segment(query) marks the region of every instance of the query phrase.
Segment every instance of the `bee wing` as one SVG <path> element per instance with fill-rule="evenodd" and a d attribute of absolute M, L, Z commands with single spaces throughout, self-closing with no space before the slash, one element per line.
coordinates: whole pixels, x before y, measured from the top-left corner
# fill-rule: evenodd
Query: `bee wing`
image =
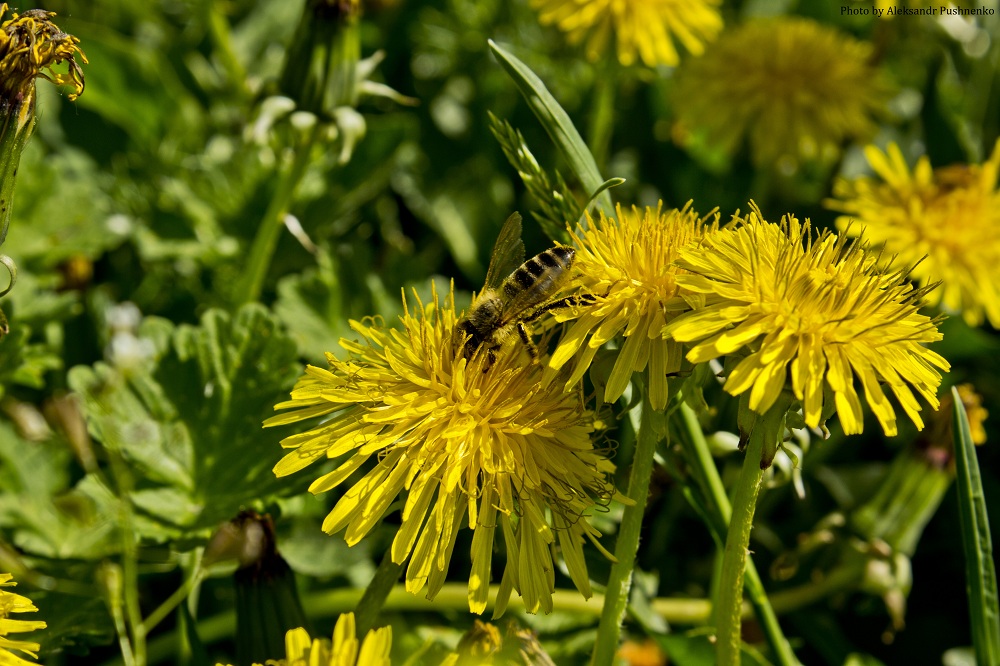
<path fill-rule="evenodd" d="M 525 250 L 521 235 L 521 216 L 516 212 L 509 216 L 499 234 L 492 253 L 486 277 L 484 290 L 498 288 L 506 278 L 523 263 Z"/>

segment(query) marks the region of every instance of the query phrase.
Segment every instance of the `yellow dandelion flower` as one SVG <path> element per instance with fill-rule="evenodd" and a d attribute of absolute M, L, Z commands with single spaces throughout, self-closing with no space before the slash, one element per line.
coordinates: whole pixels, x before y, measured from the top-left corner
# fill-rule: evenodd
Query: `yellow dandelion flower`
<path fill-rule="evenodd" d="M 79 39 L 63 32 L 50 20 L 54 13 L 38 9 L 34 9 L 19 14 L 13 13 L 11 18 L 0 24 L 0 109 L 4 128 L 11 117 L 15 118 L 18 131 L 33 119 L 35 97 L 35 80 L 40 77 L 59 85 L 70 85 L 74 89 L 67 97 L 73 101 L 84 90 L 84 78 L 76 57 L 86 64 L 86 58 L 78 46 Z M 51 68 L 64 62 L 68 63 L 68 72 L 58 73 Z M 6 12 L 9 6 L 5 3 L 0 3 L 0 19 Z"/>
<path fill-rule="evenodd" d="M 33 663 L 14 654 L 11 650 L 17 650 L 37 659 L 38 643 L 7 638 L 9 634 L 21 633 L 41 629 L 47 626 L 44 621 L 33 621 L 10 619 L 13 613 L 35 612 L 38 610 L 28 598 L 17 594 L 0 589 L 0 664 L 7 666 L 33 666 Z M 0 587 L 11 587 L 17 585 L 12 580 L 12 574 L 6 573 L 0 573 Z"/>
<path fill-rule="evenodd" d="M 989 160 L 980 165 L 959 165 L 932 170 L 928 157 L 922 157 L 911 172 L 899 148 L 891 143 L 885 153 L 870 145 L 865 153 L 878 178 L 839 179 L 834 186 L 834 198 L 827 201 L 826 206 L 847 214 L 837 219 L 838 229 L 849 235 L 864 234 L 874 245 L 884 247 L 884 256 L 891 259 L 891 268 L 917 263 L 911 277 L 922 285 L 941 281 L 941 288 L 928 295 L 929 302 L 952 312 L 960 312 L 969 325 L 980 325 L 985 317 L 994 328 L 1000 328 L 1000 189 L 997 182 L 1000 169 L 1000 144 L 998 140 Z"/>
<path fill-rule="evenodd" d="M 373 530 L 399 494 L 406 494 L 401 523 L 391 548 L 392 560 L 401 564 L 409 557 L 405 587 L 414 594 L 426 587 L 432 599 L 443 584 L 457 533 L 466 520 L 473 531 L 469 601 L 471 610 L 481 614 L 487 602 L 494 532 L 500 527 L 508 556 L 496 609 L 501 613 L 512 589 L 520 591 L 529 612 L 551 611 L 555 569 L 552 556 L 558 545 L 575 585 L 588 597 L 591 592 L 582 548 L 585 537 L 598 545 L 599 532 L 589 524 L 585 514 L 614 493 L 608 478 L 614 467 L 592 444 L 593 417 L 584 410 L 581 395 L 541 385 L 542 366 L 523 362 L 521 355 L 507 346 L 494 356 L 476 353 L 470 362 L 458 351 L 453 291 L 442 306 L 437 300 L 411 314 L 405 303 L 401 331 L 370 321 L 350 323 L 364 342 L 340 340 L 348 355 L 342 360 L 328 353 L 329 370 L 310 366 L 293 390 L 292 399 L 275 407 L 292 412 L 267 420 L 266 427 L 324 416 L 320 426 L 282 440 L 283 447 L 294 449 L 275 466 L 277 476 L 289 475 L 327 457 L 341 462 L 335 470 L 316 479 L 309 489 L 315 494 L 336 488 L 374 457 L 374 465 L 342 496 L 325 520 L 322 529 L 331 534 L 344 531 L 347 543 L 353 546 Z"/>
<path fill-rule="evenodd" d="M 392 643 L 392 631 L 390 626 L 373 629 L 367 633 L 363 641 L 358 642 L 354 613 L 347 613 L 339 616 L 333 632 L 332 639 L 312 639 L 305 628 L 290 629 L 285 635 L 285 658 L 266 661 L 267 666 L 391 666 L 390 654 Z"/>
<path fill-rule="evenodd" d="M 665 324 L 681 313 L 690 310 L 690 305 L 680 294 L 676 277 L 680 272 L 672 263 L 681 248 L 717 228 L 717 218 L 710 222 L 694 213 L 689 204 L 682 209 L 662 210 L 662 206 L 625 210 L 617 206 L 615 218 L 589 219 L 588 230 L 570 234 L 577 249 L 574 265 L 576 272 L 575 287 L 590 295 L 582 305 L 561 310 L 554 316 L 561 321 L 575 320 L 563 336 L 549 363 L 550 368 L 559 369 L 576 356 L 576 363 L 566 385 L 567 389 L 576 384 L 586 371 L 599 348 L 619 334 L 625 337 L 605 387 L 604 400 L 610 402 L 620 398 L 634 373 L 650 368 L 648 383 L 652 408 L 664 409 L 668 398 L 667 375 L 680 371 L 684 353 L 682 344 L 664 337 L 662 330 Z"/>
<path fill-rule="evenodd" d="M 919 404 L 910 386 L 936 409 L 938 405 L 936 390 L 949 362 L 923 345 L 941 339 L 934 321 L 917 312 L 924 289 L 913 289 L 903 273 L 884 273 L 865 246 L 827 232 L 814 235 L 807 220 L 804 224 L 787 215 L 780 225 L 766 222 L 757 209 L 736 224 L 681 250 L 677 265 L 691 272 L 676 278 L 683 288 L 705 295 L 705 305 L 667 324 L 665 331 L 681 342 L 699 341 L 686 357 L 695 364 L 745 350 L 746 356 L 731 370 L 723 388 L 735 396 L 749 391 L 749 408 L 765 414 L 788 384 L 801 404 L 807 425 L 819 426 L 826 407 L 835 406 L 846 434 L 862 433 L 863 415 L 855 379 L 862 385 L 867 402 L 887 435 L 896 435 L 896 414 L 882 387 L 886 384 L 918 429 L 923 429 Z M 832 393 L 834 405 L 828 405 L 828 393 Z"/>
<path fill-rule="evenodd" d="M 723 21 L 718 9 L 722 0 L 532 0 L 532 5 L 538 10 L 542 24 L 554 24 L 568 34 L 569 43 L 576 44 L 586 40 L 586 52 L 589 59 L 596 62 L 606 51 L 612 30 L 616 36 L 617 56 L 621 64 L 628 66 L 634 63 L 637 55 L 646 66 L 653 67 L 660 64 L 674 66 L 680 61 L 674 42 L 678 41 L 692 54 L 702 54 L 705 43 L 713 40 L 723 28 Z"/>
<path fill-rule="evenodd" d="M 877 128 L 872 116 L 884 111 L 889 91 L 878 70 L 871 65 L 872 46 L 811 20 L 796 17 L 753 21 L 723 35 L 702 57 L 690 59 L 679 69 L 674 96 L 681 137 L 701 136 L 707 145 L 731 155 L 747 140 L 752 161 L 758 165 L 772 165 L 784 160 L 814 159 L 839 152 L 839 145 L 848 139 L 872 137 Z"/>

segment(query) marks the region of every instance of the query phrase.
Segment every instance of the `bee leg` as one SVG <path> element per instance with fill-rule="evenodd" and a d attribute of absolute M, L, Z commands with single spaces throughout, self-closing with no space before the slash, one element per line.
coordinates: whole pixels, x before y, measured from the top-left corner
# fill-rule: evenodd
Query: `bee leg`
<path fill-rule="evenodd" d="M 533 342 L 523 321 L 519 321 L 517 324 L 517 330 L 520 337 L 528 351 L 534 363 L 538 361 L 538 352 L 536 347 Z"/>

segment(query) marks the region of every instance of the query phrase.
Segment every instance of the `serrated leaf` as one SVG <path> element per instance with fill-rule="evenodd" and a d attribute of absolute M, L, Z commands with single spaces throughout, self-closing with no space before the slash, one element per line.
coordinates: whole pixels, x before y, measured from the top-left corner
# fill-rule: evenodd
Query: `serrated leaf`
<path fill-rule="evenodd" d="M 121 453 L 137 476 L 132 501 L 145 517 L 176 528 L 194 529 L 212 526 L 236 514 L 242 505 L 276 491 L 281 486 L 270 470 L 282 453 L 272 434 L 263 431 L 260 424 L 275 402 L 284 397 L 300 370 L 293 340 L 281 331 L 276 320 L 264 307 L 251 303 L 232 316 L 220 310 L 206 311 L 199 326 L 181 325 L 168 332 L 164 319 L 145 325 L 139 329 L 159 337 L 159 345 L 170 344 L 151 372 L 125 375 L 105 364 L 72 369 L 69 384 L 84 397 L 84 408 L 92 436 Z"/>
<path fill-rule="evenodd" d="M 995 567 L 988 517 L 976 452 L 964 406 L 956 388 L 952 388 L 953 407 L 953 427 L 959 512 L 966 566 L 966 586 L 970 610 L 972 638 L 978 662 L 984 664 L 1000 664 L 1000 614 Z"/>
<path fill-rule="evenodd" d="M 566 112 L 550 93 L 545 85 L 527 65 L 491 40 L 489 45 L 500 64 L 512 79 L 527 101 L 529 106 L 557 147 L 563 154 L 588 195 L 598 191 L 605 182 L 597 166 L 596 161 Z M 597 198 L 598 206 L 610 214 L 613 209 L 610 195 L 605 190 Z"/>

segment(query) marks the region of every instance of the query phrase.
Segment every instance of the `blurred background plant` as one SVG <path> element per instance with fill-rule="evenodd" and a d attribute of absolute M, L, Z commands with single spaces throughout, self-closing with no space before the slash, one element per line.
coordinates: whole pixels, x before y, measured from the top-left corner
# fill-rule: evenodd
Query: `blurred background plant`
<path fill-rule="evenodd" d="M 296 578 L 310 636 L 331 636 L 339 614 L 353 610 L 397 530 L 395 512 L 353 549 L 319 530 L 339 493 L 306 494 L 308 480 L 274 478 L 283 433 L 259 428 L 308 362 L 321 365 L 340 337 L 356 338 L 347 321 L 373 315 L 393 326 L 401 313 L 400 290 L 445 294 L 454 279 L 459 310 L 482 285 L 495 235 L 512 210 L 522 211 L 529 255 L 550 246 L 568 211 L 578 211 L 595 192 L 580 184 L 486 44 L 493 38 L 530 66 L 586 136 L 604 176 L 627 179 L 611 193 L 621 204 L 719 210 L 724 222 L 752 198 L 772 221 L 789 211 L 831 230 L 864 210 L 828 198 L 858 193 L 845 184 L 871 175 L 863 143 L 895 144 L 911 169 L 921 154 L 934 166 L 992 164 L 982 200 L 996 201 L 994 146 L 1000 131 L 1000 20 L 995 16 L 872 16 L 870 2 L 706 1 L 697 39 L 676 41 L 678 64 L 637 53 L 621 60 L 613 21 L 604 20 L 605 42 L 565 34 L 552 10 L 570 3 L 491 0 L 244 0 L 211 1 L 51 0 L 45 7 L 86 52 L 86 92 L 75 101 L 54 86 L 38 86 L 35 135 L 21 153 L 11 227 L 2 251 L 19 263 L 18 285 L 1 303 L 11 326 L 0 345 L 0 572 L 11 572 L 48 627 L 30 634 L 46 664 L 236 660 L 234 607 L 246 602 L 223 564 L 201 562 L 212 533 L 249 507 L 272 516 L 278 550 Z M 802 663 L 842 664 L 853 654 L 892 663 L 931 663 L 971 641 L 953 471 L 938 429 L 921 435 L 903 418 L 898 437 L 886 438 L 866 409 L 864 435 L 846 438 L 834 419 L 827 440 L 798 429 L 758 505 L 751 548 L 774 607 Z M 714 663 L 704 630 L 718 551 L 680 432 L 658 449 L 623 654 L 690 664 Z M 377 623 L 392 625 L 392 663 L 441 663 L 453 649 L 478 644 L 466 594 L 471 535 L 462 533 L 454 550 L 452 573 L 433 604 L 393 590 Z M 739 94 L 712 72 L 735 72 L 732 38 L 764 18 L 775 41 L 802 50 L 779 26 L 805 26 L 833 51 L 801 59 L 802 70 L 825 54 L 856 77 L 833 86 L 807 71 L 790 86 L 760 84 Z M 507 614 L 538 634 L 511 629 L 504 635 L 541 646 L 559 664 L 588 663 L 601 603 L 582 601 L 565 570 L 557 571 L 552 615 Z M 979 314 L 948 318 L 936 350 L 953 365 L 947 384 L 972 383 L 987 411 L 1000 402 L 1000 339 Z M 740 466 L 733 444 L 738 402 L 705 376 L 698 416 L 727 486 Z M 627 411 L 638 395 L 632 387 L 601 416 L 623 489 L 636 439 Z M 993 421 L 977 419 L 988 442 L 978 450 L 988 510 L 1000 523 L 1000 464 Z M 907 481 L 934 489 L 891 526 L 873 519 L 894 501 L 885 489 Z M 587 569 L 598 584 L 608 579 L 608 559 L 587 551 Z M 785 94 L 807 104 L 784 103 L 780 137 L 764 120 Z M 592 519 L 613 538 L 621 507 Z M 961 297 L 942 299 L 952 315 L 970 301 L 964 282 Z M 748 621 L 743 639 L 759 643 L 760 627 Z M 358 637 L 373 628 L 359 616 Z"/>

